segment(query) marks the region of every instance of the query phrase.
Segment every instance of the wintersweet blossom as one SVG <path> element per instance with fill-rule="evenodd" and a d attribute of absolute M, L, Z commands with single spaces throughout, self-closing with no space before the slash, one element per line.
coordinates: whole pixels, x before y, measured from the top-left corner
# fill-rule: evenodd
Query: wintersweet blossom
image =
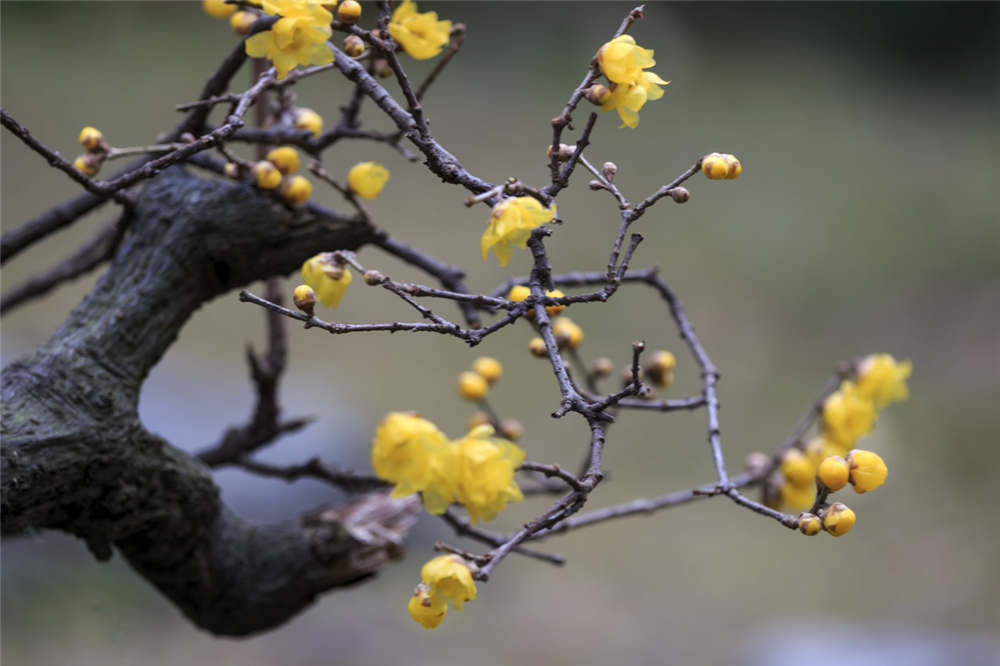
<path fill-rule="evenodd" d="M 912 371 L 912 363 L 908 360 L 899 363 L 890 354 L 874 354 L 863 359 L 859 365 L 857 376 L 857 389 L 860 394 L 874 403 L 875 407 L 880 409 L 892 402 L 902 401 L 908 398 L 908 392 L 906 381 Z"/>
<path fill-rule="evenodd" d="M 630 35 L 622 35 L 600 47 L 597 57 L 600 68 L 611 84 L 610 94 L 601 94 L 594 98 L 599 101 L 603 111 L 617 110 L 622 122 L 621 127 L 635 128 L 639 122 L 638 112 L 647 101 L 659 99 L 664 93 L 660 86 L 670 84 L 653 72 L 644 70 L 655 65 L 652 50 L 639 47 Z"/>
<path fill-rule="evenodd" d="M 273 62 L 279 79 L 285 78 L 290 70 L 299 65 L 318 65 L 333 62 L 333 54 L 326 42 L 332 34 L 330 26 L 332 15 L 316 0 L 263 0 L 262 9 L 268 14 L 281 17 L 270 29 L 247 38 L 245 47 L 247 54 L 253 57 L 265 57 Z"/>
<path fill-rule="evenodd" d="M 633 83 L 617 83 L 611 93 L 601 105 L 603 111 L 617 110 L 622 122 L 621 127 L 636 128 L 639 122 L 638 110 L 649 100 L 656 100 L 662 97 L 664 93 L 660 86 L 670 84 L 652 72 L 643 72 L 638 80 Z"/>
<path fill-rule="evenodd" d="M 470 568 L 463 558 L 457 555 L 441 555 L 430 560 L 422 567 L 421 574 L 422 581 L 430 587 L 429 596 L 433 599 L 442 599 L 452 604 L 456 610 L 461 611 L 465 602 L 471 601 L 476 598 L 477 592 Z"/>
<path fill-rule="evenodd" d="M 417 4 L 409 0 L 404 0 L 392 14 L 388 27 L 391 37 L 412 57 L 419 60 L 428 59 L 437 56 L 448 42 L 451 26 L 451 20 L 438 20 L 436 12 L 417 13 Z"/>
<path fill-rule="evenodd" d="M 493 437 L 494 429 L 488 425 L 475 428 L 465 437 L 455 442 L 456 452 L 456 497 L 466 508 L 473 523 L 493 520 L 497 514 L 504 510 L 508 502 L 517 502 L 523 500 L 523 495 L 513 478 L 515 471 L 525 459 L 525 452 L 509 440 Z"/>
<path fill-rule="evenodd" d="M 532 230 L 536 227 L 552 220 L 555 214 L 554 208 L 545 208 L 535 199 L 531 197 L 506 198 L 494 206 L 486 229 L 481 238 L 481 251 L 483 260 L 492 248 L 501 266 L 507 266 L 515 247 L 525 248 Z"/>
<path fill-rule="evenodd" d="M 346 266 L 339 266 L 333 259 L 332 253 L 320 253 L 304 262 L 301 271 L 304 283 L 313 288 L 320 302 L 327 307 L 336 308 L 343 297 L 352 280 L 352 274 Z"/>
<path fill-rule="evenodd" d="M 599 65 L 603 74 L 613 83 L 634 83 L 639 77 L 643 70 L 655 65 L 654 50 L 639 47 L 632 35 L 621 35 L 606 43 L 599 50 L 597 56 Z"/>
<path fill-rule="evenodd" d="M 395 484 L 392 497 L 401 497 L 425 490 L 434 484 L 441 471 L 442 462 L 452 457 L 447 438 L 433 423 L 412 413 L 392 412 L 385 417 L 376 429 L 372 447 L 372 463 L 377 477 Z M 436 491 L 435 496 L 442 495 Z"/>
<path fill-rule="evenodd" d="M 350 170 L 348 174 L 348 185 L 353 192 L 362 198 L 372 200 L 378 196 L 389 178 L 389 171 L 379 163 L 369 161 L 356 164 Z"/>
<path fill-rule="evenodd" d="M 416 588 L 408 604 L 408 609 L 412 618 L 426 629 L 432 629 L 438 626 L 447 614 L 447 603 L 443 597 L 433 598 L 430 593 L 430 588 L 426 583 L 421 583 Z"/>
<path fill-rule="evenodd" d="M 822 416 L 823 436 L 835 441 L 843 447 L 851 448 L 858 438 L 870 432 L 873 428 L 876 414 L 875 406 L 858 391 L 857 387 L 853 382 L 843 381 L 839 390 L 830 395 L 823 404 Z"/>

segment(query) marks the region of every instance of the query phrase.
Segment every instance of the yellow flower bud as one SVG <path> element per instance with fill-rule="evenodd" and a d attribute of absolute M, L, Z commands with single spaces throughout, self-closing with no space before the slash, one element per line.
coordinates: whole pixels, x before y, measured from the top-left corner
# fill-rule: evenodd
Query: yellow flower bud
<path fill-rule="evenodd" d="M 819 533 L 822 528 L 822 524 L 819 518 L 812 513 L 804 512 L 799 516 L 798 525 L 800 531 L 807 536 L 813 536 Z"/>
<path fill-rule="evenodd" d="M 281 173 L 286 175 L 293 173 L 299 169 L 300 165 L 299 157 L 297 152 L 293 147 L 287 146 L 283 146 L 272 150 L 267 155 L 267 160 L 271 162 Z"/>
<path fill-rule="evenodd" d="M 254 179 L 257 186 L 263 189 L 273 189 L 278 187 L 282 181 L 282 177 L 280 172 L 270 161 L 260 161 L 254 165 L 253 170 Z"/>
<path fill-rule="evenodd" d="M 99 163 L 95 160 L 91 154 L 78 156 L 74 161 L 73 165 L 77 170 L 89 176 L 93 176 L 97 174 L 99 169 Z"/>
<path fill-rule="evenodd" d="M 782 457 L 781 462 L 780 469 L 784 477 L 791 483 L 800 487 L 809 487 L 813 484 L 816 467 L 810 461 L 807 456 L 797 449 L 793 448 L 785 452 Z"/>
<path fill-rule="evenodd" d="M 475 372 L 469 371 L 465 371 L 460 374 L 458 380 L 458 391 L 461 396 L 469 400 L 481 400 L 488 394 L 488 383 L 483 377 Z"/>
<path fill-rule="evenodd" d="M 257 14 L 253 12 L 244 10 L 240 10 L 230 16 L 229 21 L 231 28 L 238 34 L 242 36 L 248 34 L 252 26 L 258 18 Z"/>
<path fill-rule="evenodd" d="M 544 340 L 540 337 L 533 337 L 529 343 L 530 352 L 537 357 L 543 357 L 547 356 L 547 348 Z"/>
<path fill-rule="evenodd" d="M 500 430 L 503 437 L 513 441 L 519 440 L 524 435 L 524 426 L 518 421 L 513 419 L 509 419 L 503 421 L 500 425 Z"/>
<path fill-rule="evenodd" d="M 479 357 L 473 363 L 473 370 L 490 384 L 495 383 L 501 376 L 503 371 L 501 363 L 492 357 Z"/>
<path fill-rule="evenodd" d="M 908 393 L 906 382 L 912 371 L 912 365 L 910 361 L 897 362 L 890 354 L 876 354 L 867 357 L 859 364 L 856 383 L 859 394 L 872 401 L 876 408 L 881 409 L 890 403 L 907 399 Z"/>
<path fill-rule="evenodd" d="M 97 151 L 101 146 L 103 139 L 103 134 L 97 129 L 91 126 L 87 126 L 81 129 L 78 139 L 79 143 L 88 151 L 93 152 Z"/>
<path fill-rule="evenodd" d="M 348 183 L 351 190 L 360 197 L 371 200 L 375 199 L 380 193 L 389 178 L 389 171 L 383 166 L 375 162 L 363 162 L 357 164 L 350 169 L 348 176 Z"/>
<path fill-rule="evenodd" d="M 519 302 L 525 300 L 531 293 L 530 288 L 524 285 L 514 285 L 509 292 L 507 298 L 512 301 Z"/>
<path fill-rule="evenodd" d="M 296 129 L 302 129 L 311 131 L 313 135 L 318 137 L 322 133 L 323 125 L 323 119 L 318 113 L 311 109 L 307 108 L 298 108 L 294 116 L 294 125 Z"/>
<path fill-rule="evenodd" d="M 729 154 L 712 153 L 703 157 L 702 162 L 702 172 L 710 179 L 735 179 L 740 175 L 742 168 L 738 159 L 734 156 Z"/>
<path fill-rule="evenodd" d="M 421 583 L 416 588 L 408 604 L 408 609 L 412 618 L 426 629 L 432 629 L 438 626 L 447 614 L 447 604 L 444 597 L 432 598 L 429 585 Z"/>
<path fill-rule="evenodd" d="M 804 510 L 810 508 L 815 501 L 816 495 L 816 488 L 814 483 L 807 486 L 802 486 L 796 485 L 786 480 L 780 487 L 780 493 L 781 505 L 793 510 Z"/>
<path fill-rule="evenodd" d="M 343 42 L 343 49 L 345 53 L 351 57 L 359 57 L 365 52 L 365 44 L 363 40 L 356 35 L 348 35 Z"/>
<path fill-rule="evenodd" d="M 581 327 L 567 317 L 563 316 L 553 321 L 552 327 L 553 333 L 560 348 L 576 349 L 582 342 L 584 335 Z"/>
<path fill-rule="evenodd" d="M 310 286 L 303 284 L 299 284 L 293 291 L 293 302 L 298 309 L 310 316 L 313 316 L 314 308 L 316 300 L 316 295 L 314 290 Z"/>
<path fill-rule="evenodd" d="M 811 462 L 818 467 L 819 463 L 826 458 L 832 456 L 847 457 L 848 449 L 837 442 L 821 435 L 813 438 L 806 444 L 805 451 Z"/>
<path fill-rule="evenodd" d="M 235 180 L 239 180 L 241 176 L 241 168 L 236 163 L 230 162 L 226 162 L 223 171 L 225 176 L 231 179 Z"/>
<path fill-rule="evenodd" d="M 871 431 L 874 425 L 876 410 L 872 402 L 861 393 L 855 384 L 849 381 L 844 381 L 839 389 L 828 397 L 824 402 L 822 416 L 823 436 L 839 443 L 842 447 L 851 448 L 859 437 Z"/>
<path fill-rule="evenodd" d="M 879 455 L 870 451 L 855 449 L 848 454 L 846 462 L 850 469 L 850 481 L 856 492 L 861 493 L 873 490 L 883 484 L 887 476 L 887 466 Z"/>
<path fill-rule="evenodd" d="M 550 317 L 554 317 L 563 311 L 567 307 L 564 305 L 554 305 L 545 307 L 546 311 Z M 552 298 L 562 298 L 566 296 L 561 290 L 555 289 L 557 290 L 545 291 L 545 296 Z"/>
<path fill-rule="evenodd" d="M 602 84 L 595 84 L 588 88 L 585 94 L 586 99 L 593 104 L 597 105 L 601 105 L 605 103 L 610 99 L 612 92 L 608 87 Z"/>
<path fill-rule="evenodd" d="M 297 205 L 305 203 L 310 198 L 312 191 L 312 184 L 308 179 L 300 175 L 295 175 L 286 178 L 283 180 L 280 193 L 283 199 L 290 205 Z"/>
<path fill-rule="evenodd" d="M 667 388 L 673 383 L 674 377 L 674 370 L 676 366 L 676 358 L 671 352 L 664 350 L 660 350 L 653 353 L 649 361 L 645 364 L 643 369 L 646 377 L 656 386 L 663 388 Z"/>
<path fill-rule="evenodd" d="M 362 6 L 355 0 L 342 0 L 337 10 L 337 19 L 343 23 L 351 25 L 355 23 L 360 17 L 362 13 Z"/>
<path fill-rule="evenodd" d="M 613 370 L 613 362 L 608 357 L 600 357 L 594 361 L 591 370 L 591 374 L 596 378 L 602 378 L 608 376 Z"/>
<path fill-rule="evenodd" d="M 817 475 L 817 479 L 833 492 L 842 489 L 847 484 L 849 476 L 849 468 L 847 462 L 841 456 L 830 456 L 823 460 L 818 467 Z"/>
<path fill-rule="evenodd" d="M 851 530 L 856 520 L 855 513 L 843 503 L 837 502 L 826 509 L 822 516 L 824 529 L 833 536 L 842 536 Z"/>
<path fill-rule="evenodd" d="M 237 10 L 237 6 L 233 4 L 227 4 L 222 0 L 203 0 L 202 4 L 204 12 L 215 18 L 227 18 Z"/>

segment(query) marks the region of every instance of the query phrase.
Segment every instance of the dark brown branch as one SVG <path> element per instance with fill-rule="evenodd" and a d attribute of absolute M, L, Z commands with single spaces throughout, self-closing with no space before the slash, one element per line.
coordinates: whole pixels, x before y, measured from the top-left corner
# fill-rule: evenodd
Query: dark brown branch
<path fill-rule="evenodd" d="M 349 470 L 345 470 L 328 466 L 322 463 L 319 459 L 314 457 L 302 464 L 285 466 L 274 465 L 248 458 L 238 459 L 234 464 L 239 467 L 260 476 L 278 478 L 290 483 L 302 479 L 312 479 L 324 482 L 349 492 L 366 492 L 385 489 L 392 485 L 376 477 L 357 474 Z"/>

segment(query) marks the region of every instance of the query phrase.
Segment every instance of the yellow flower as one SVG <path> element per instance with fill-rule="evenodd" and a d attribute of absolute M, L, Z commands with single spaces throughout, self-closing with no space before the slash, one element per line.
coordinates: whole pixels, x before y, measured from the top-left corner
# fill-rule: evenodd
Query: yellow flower
<path fill-rule="evenodd" d="M 246 40 L 246 53 L 253 57 L 267 57 L 273 62 L 279 79 L 285 78 L 290 70 L 299 65 L 318 65 L 333 62 L 333 53 L 325 42 L 332 34 L 330 26 L 332 15 L 316 0 L 263 0 L 262 6 L 265 13 L 282 17 L 269 30 L 253 35 Z"/>
<path fill-rule="evenodd" d="M 457 463 L 456 494 L 458 501 L 464 504 L 473 523 L 493 520 L 499 512 L 503 511 L 508 502 L 522 501 L 523 496 L 513 477 L 515 471 L 523 462 L 525 455 L 524 451 L 508 440 L 493 437 L 494 429 L 487 425 L 473 429 L 467 436 L 455 442 Z"/>
<path fill-rule="evenodd" d="M 451 456 L 450 446 L 446 437 L 434 424 L 427 420 L 410 413 L 392 412 L 385 417 L 376 429 L 372 447 L 372 463 L 377 476 L 396 485 L 392 492 L 392 497 L 401 497 L 425 490 L 435 482 L 435 470 L 443 467 L 441 463 Z"/>
<path fill-rule="evenodd" d="M 622 122 L 619 128 L 624 127 L 635 128 L 639 123 L 638 112 L 647 100 L 656 100 L 662 97 L 665 92 L 658 86 L 670 84 L 652 72 L 642 72 L 636 82 L 616 84 L 611 93 L 601 105 L 602 111 L 617 110 Z"/>
<path fill-rule="evenodd" d="M 531 294 L 531 290 L 528 286 L 522 285 L 515 285 L 510 290 L 507 297 L 510 301 L 519 302 L 524 300 Z"/>
<path fill-rule="evenodd" d="M 780 470 L 782 474 L 788 482 L 796 486 L 803 487 L 812 486 L 816 471 L 816 466 L 810 461 L 808 457 L 796 448 L 791 448 L 783 454 L 780 466 Z"/>
<path fill-rule="evenodd" d="M 837 442 L 845 447 L 851 448 L 858 438 L 872 430 L 876 414 L 875 408 L 871 401 L 861 395 L 855 384 L 849 381 L 843 381 L 839 390 L 830 395 L 824 403 L 822 417 L 824 436 Z"/>
<path fill-rule="evenodd" d="M 815 514 L 805 512 L 799 516 L 798 524 L 800 531 L 804 534 L 811 536 L 818 534 L 822 527 L 821 521 Z"/>
<path fill-rule="evenodd" d="M 271 150 L 267 155 L 267 160 L 271 162 L 282 174 L 290 174 L 298 170 L 300 165 L 299 157 L 295 148 L 288 146 L 283 146 Z"/>
<path fill-rule="evenodd" d="M 781 504 L 792 510 L 804 510 L 810 508 L 814 503 L 816 496 L 816 489 L 814 484 L 802 486 L 786 481 L 780 486 Z"/>
<path fill-rule="evenodd" d="M 315 290 L 317 296 L 321 303 L 327 307 L 336 308 L 343 297 L 352 280 L 352 276 L 348 268 L 337 265 L 331 253 L 320 253 L 304 262 L 301 271 L 304 282 Z"/>
<path fill-rule="evenodd" d="M 841 536 L 850 531 L 855 523 L 856 519 L 855 513 L 843 503 L 837 502 L 830 506 L 823 515 L 823 526 L 825 530 L 833 536 Z"/>
<path fill-rule="evenodd" d="M 554 317 L 563 311 L 567 307 L 564 305 L 554 305 L 545 307 L 546 311 L 550 317 Z M 561 290 L 555 289 L 557 290 L 545 291 L 545 296 L 552 298 L 562 298 L 566 296 Z"/>
<path fill-rule="evenodd" d="M 255 164 L 253 168 L 254 179 L 257 186 L 263 189 L 273 189 L 279 186 L 282 180 L 281 173 L 273 164 L 268 161 L 260 161 Z"/>
<path fill-rule="evenodd" d="M 631 35 L 622 35 L 603 45 L 599 50 L 597 56 L 602 73 L 612 82 L 630 84 L 635 83 L 640 77 L 643 69 L 656 65 L 653 56 L 655 51 L 639 47 Z"/>
<path fill-rule="evenodd" d="M 412 618 L 426 629 L 432 629 L 438 626 L 444 618 L 447 612 L 447 605 L 444 597 L 433 598 L 430 594 L 430 587 L 424 583 L 420 583 L 416 588 L 408 604 L 408 609 Z"/>
<path fill-rule="evenodd" d="M 432 600 L 448 601 L 460 612 L 463 608 L 464 603 L 475 599 L 477 594 L 476 587 L 469 567 L 463 558 L 457 555 L 443 555 L 434 558 L 426 563 L 421 570 L 421 577 L 424 583 L 429 586 L 429 595 Z"/>
<path fill-rule="evenodd" d="M 283 181 L 280 192 L 283 199 L 290 205 L 295 205 L 304 203 L 310 198 L 312 191 L 312 184 L 308 179 L 300 175 L 296 175 L 285 178 Z"/>
<path fill-rule="evenodd" d="M 389 178 L 389 171 L 379 163 L 369 161 L 356 164 L 350 170 L 348 174 L 348 183 L 351 190 L 362 198 L 372 200 L 378 196 Z"/>
<path fill-rule="evenodd" d="M 676 366 L 676 358 L 671 352 L 664 350 L 659 350 L 654 353 L 643 369 L 647 378 L 655 385 L 662 388 L 667 388 L 672 385 L 674 378 L 674 370 Z"/>
<path fill-rule="evenodd" d="M 501 266 L 507 266 L 515 247 L 525 248 L 531 232 L 534 228 L 553 219 L 555 212 L 553 208 L 543 208 L 540 202 L 530 196 L 503 199 L 493 207 L 487 228 L 481 238 L 481 251 L 484 261 L 491 247 L 497 257 Z"/>
<path fill-rule="evenodd" d="M 863 493 L 876 488 L 883 484 L 887 476 L 887 467 L 882 458 L 873 452 L 854 448 L 848 455 L 846 462 L 850 469 L 850 481 L 856 492 Z"/>
<path fill-rule="evenodd" d="M 710 179 L 734 179 L 738 177 L 742 171 L 742 166 L 738 159 L 733 155 L 729 154 L 712 153 L 702 157 L 702 172 Z"/>
<path fill-rule="evenodd" d="M 417 4 L 409 0 L 404 0 L 393 13 L 388 27 L 392 38 L 411 56 L 419 60 L 427 59 L 437 56 L 448 42 L 451 29 L 451 20 L 439 21 L 436 12 L 417 13 Z"/>
<path fill-rule="evenodd" d="M 823 460 L 820 464 L 817 471 L 817 479 L 832 491 L 837 491 L 844 487 L 848 481 L 849 473 L 849 468 L 847 462 L 840 456 L 830 456 Z"/>
<path fill-rule="evenodd" d="M 461 396 L 469 400 L 482 400 L 487 395 L 488 389 L 488 384 L 486 379 L 476 372 L 470 371 L 461 372 L 458 379 L 458 391 Z"/>
<path fill-rule="evenodd" d="M 544 357 L 548 355 L 547 348 L 544 340 L 540 337 L 536 336 L 529 341 L 529 349 L 532 354 L 537 357 Z"/>
<path fill-rule="evenodd" d="M 912 364 L 909 360 L 898 363 L 890 354 L 875 354 L 867 357 L 860 363 L 857 378 L 857 387 L 859 394 L 873 402 L 876 408 L 880 409 L 892 402 L 907 400 L 908 392 L 906 381 L 912 371 Z"/>
<path fill-rule="evenodd" d="M 202 5 L 205 12 L 214 18 L 224 18 L 228 17 L 236 11 L 238 7 L 233 4 L 227 4 L 222 0 L 203 0 Z"/>
<path fill-rule="evenodd" d="M 814 438 L 807 443 L 805 449 L 806 454 L 812 463 L 817 466 L 826 458 L 832 456 L 846 457 L 849 449 L 837 442 L 821 435 Z"/>
<path fill-rule="evenodd" d="M 308 130 L 318 137 L 322 133 L 323 125 L 323 119 L 318 113 L 311 109 L 307 108 L 298 108 L 294 115 L 294 125 L 296 129 L 303 129 Z"/>
<path fill-rule="evenodd" d="M 79 143 L 88 151 L 94 152 L 100 148 L 103 137 L 101 131 L 96 128 L 89 126 L 85 126 L 81 131 L 78 138 Z"/>
<path fill-rule="evenodd" d="M 256 13 L 249 11 L 241 10 L 232 15 L 229 20 L 230 25 L 237 34 L 242 35 L 248 34 L 251 28 L 258 18 Z"/>
<path fill-rule="evenodd" d="M 495 383 L 502 376 L 503 370 L 501 363 L 497 360 L 491 357 L 479 357 L 473 363 L 473 370 L 487 382 L 491 384 Z"/>

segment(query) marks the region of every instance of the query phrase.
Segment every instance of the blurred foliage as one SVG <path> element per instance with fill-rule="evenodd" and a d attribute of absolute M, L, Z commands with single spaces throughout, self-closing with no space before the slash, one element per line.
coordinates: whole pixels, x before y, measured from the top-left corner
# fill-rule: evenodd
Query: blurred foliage
<path fill-rule="evenodd" d="M 219 641 L 198 632 L 119 560 L 98 565 L 79 542 L 46 533 L 4 543 L 2 657 L 16 664 L 78 663 L 217 664 L 411 663 L 730 663 L 741 660 L 753 634 L 788 617 L 823 623 L 886 620 L 950 631 L 994 631 L 1000 622 L 997 535 L 987 526 L 1000 429 L 994 404 L 1000 388 L 1000 225 L 995 198 L 1000 90 L 1000 6 L 993 4 L 693 4 L 647 4 L 647 18 L 631 30 L 641 45 L 656 49 L 657 73 L 672 82 L 662 100 L 644 106 L 637 130 L 618 130 L 613 116 L 601 117 L 589 155 L 619 164 L 618 184 L 632 197 L 644 196 L 709 151 L 733 152 L 745 166 L 739 181 L 692 180 L 685 206 L 660 205 L 636 225 L 645 238 L 634 265 L 658 264 L 682 298 L 721 374 L 723 441 L 733 470 L 750 450 L 772 450 L 811 401 L 836 361 L 883 350 L 915 361 L 910 402 L 888 408 L 866 445 L 887 459 L 890 481 L 876 493 L 845 498 L 859 516 L 849 537 L 807 539 L 719 500 L 600 527 L 546 545 L 571 559 L 562 571 L 521 559 L 507 560 L 475 602 L 432 635 L 410 621 L 404 604 L 435 539 L 448 534 L 434 519 L 425 519 L 407 558 L 367 585 L 329 595 L 285 628 L 246 642 Z M 195 3 L 5 3 L 0 4 L 3 106 L 51 146 L 72 157 L 79 127 L 95 124 L 115 146 L 142 144 L 178 120 L 172 105 L 193 99 L 234 38 L 225 22 L 210 20 Z M 373 425 L 389 409 L 416 409 L 456 437 L 470 414 L 454 393 L 454 377 L 480 352 L 501 358 L 507 371 L 493 393 L 498 410 L 525 423 L 530 458 L 574 465 L 587 436 L 582 422 L 549 419 L 558 394 L 548 367 L 527 354 L 528 329 L 517 327 L 473 350 L 435 336 L 341 336 L 292 329 L 291 368 L 283 393 L 288 414 L 319 413 L 320 422 L 265 454 L 272 460 L 300 460 L 312 454 L 364 469 Z M 425 100 L 434 133 L 473 173 L 494 181 L 511 176 L 543 182 L 550 121 L 630 5 L 611 3 L 425 3 L 443 17 L 469 24 L 465 47 Z M 248 336 L 261 340 L 261 315 L 232 296 L 199 312 L 145 387 L 142 410 L 148 424 L 187 449 L 206 445 L 251 408 L 242 349 Z M 329 153 L 324 164 L 335 175 L 363 158 L 387 164 L 393 176 L 372 212 L 396 236 L 470 269 L 470 288 L 485 289 L 529 267 L 526 252 L 505 270 L 477 256 L 487 209 L 462 207 L 464 195 L 384 147 L 350 142 Z M 693 485 L 712 478 L 702 414 L 631 415 L 609 433 L 609 481 L 593 496 L 594 506 Z M 610 304 L 573 307 L 572 318 L 586 328 L 585 356 L 609 355 L 624 367 L 634 338 L 679 352 L 681 344 L 661 307 L 642 291 L 622 290 Z M 618 223 L 611 197 L 587 191 L 583 172 L 558 205 L 565 224 L 548 243 L 557 270 L 600 270 Z M 76 192 L 76 186 L 3 133 L 2 225 L 5 231 Z M 226 470 L 218 475 L 228 501 L 248 517 L 276 520 L 339 496 L 309 481 L 287 486 Z M 5 364 L 51 333 L 94 281 L 90 277 L 14 313 L 2 323 Z M 11 262 L 2 272 L 5 289 L 62 257 L 114 212 L 108 207 Z M 388 321 L 404 311 L 389 296 L 357 284 L 335 313 L 341 321 Z M 333 121 L 348 86 L 333 74 L 297 85 L 298 97 Z M 411 270 L 366 249 L 361 260 L 395 277 L 418 277 Z M 676 396 L 697 386 L 694 363 L 678 352 Z M 500 520 L 509 528 L 541 506 L 527 502 Z M 335 193 L 316 188 L 320 202 L 341 208 Z M 417 81 L 434 63 L 424 61 L 408 67 Z M 388 127 L 368 106 L 366 120 Z"/>

